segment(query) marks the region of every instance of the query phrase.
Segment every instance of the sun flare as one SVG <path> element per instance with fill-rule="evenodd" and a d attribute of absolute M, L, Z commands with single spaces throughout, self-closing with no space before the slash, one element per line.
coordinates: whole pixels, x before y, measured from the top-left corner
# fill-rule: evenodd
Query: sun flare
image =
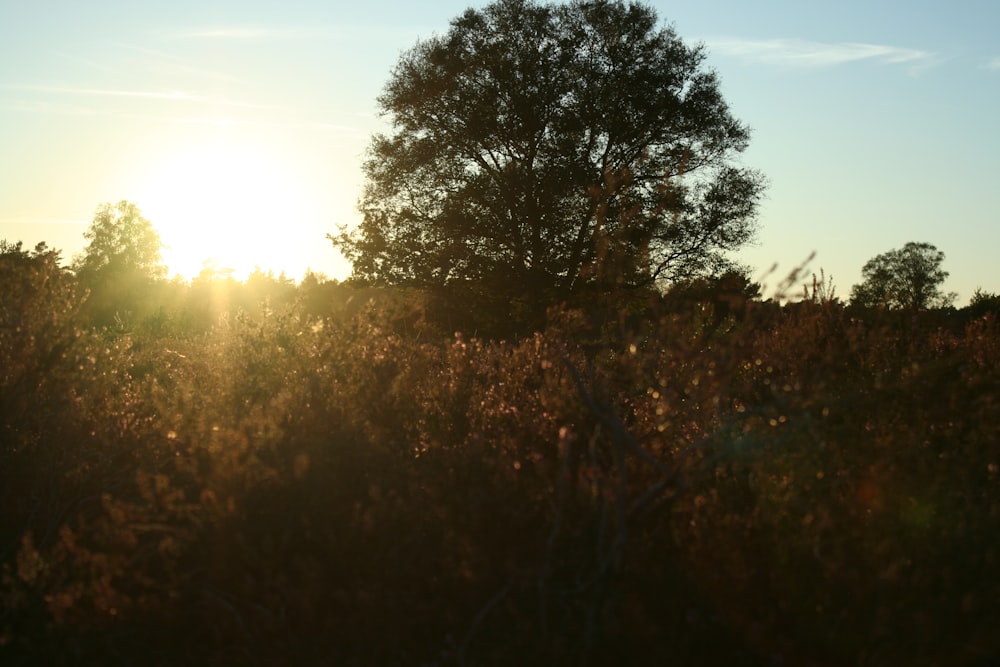
<path fill-rule="evenodd" d="M 136 200 L 143 212 L 160 233 L 164 246 L 164 260 L 171 274 L 193 279 L 207 265 L 231 270 L 235 278 L 243 279 L 257 267 L 267 270 L 301 272 L 304 252 L 317 240 L 304 237 L 304 224 L 318 215 L 291 163 L 251 142 L 224 137 L 177 146 L 164 152 L 145 178 Z"/>

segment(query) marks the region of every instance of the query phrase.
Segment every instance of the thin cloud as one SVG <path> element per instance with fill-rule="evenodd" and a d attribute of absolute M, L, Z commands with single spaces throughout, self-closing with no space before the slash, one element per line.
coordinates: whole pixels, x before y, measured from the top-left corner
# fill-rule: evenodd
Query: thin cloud
<path fill-rule="evenodd" d="M 358 128 L 348 125 L 294 119 L 282 120 L 252 120 L 222 117 L 179 117 L 172 120 L 181 124 L 206 125 L 224 127 L 235 126 L 280 129 L 303 130 L 317 130 L 341 134 L 356 135 L 361 135 L 365 133 Z"/>
<path fill-rule="evenodd" d="M 375 39 L 386 39 L 397 40 L 401 38 L 412 39 L 419 31 L 414 28 L 371 26 L 348 24 L 326 25 L 290 25 L 275 27 L 234 26 L 198 27 L 165 33 L 161 33 L 160 37 L 169 40 L 253 40 L 274 39 L 278 40 L 325 39 L 348 39 L 368 41 Z"/>
<path fill-rule="evenodd" d="M 243 80 L 228 73 L 210 70 L 205 67 L 203 63 L 191 62 L 179 55 L 145 46 L 122 42 L 113 43 L 117 48 L 139 55 L 142 59 L 142 63 L 151 70 L 163 73 L 178 78 L 212 79 L 218 81 L 238 82 Z M 114 69 L 109 67 L 108 71 Z"/>
<path fill-rule="evenodd" d="M 849 42 L 829 43 L 814 42 L 797 39 L 771 39 L 761 40 L 730 38 L 704 39 L 710 52 L 732 56 L 752 62 L 795 68 L 828 68 L 851 63 L 868 62 L 895 65 L 909 65 L 914 70 L 934 64 L 939 60 L 937 54 L 927 51 L 874 44 Z"/>
<path fill-rule="evenodd" d="M 88 224 L 85 220 L 61 218 L 46 217 L 27 215 L 21 215 L 4 218 L 0 218 L 0 225 L 68 225 L 75 226 Z"/>
<path fill-rule="evenodd" d="M 194 29 L 179 33 L 175 36 L 183 38 L 208 39 L 250 39 L 273 36 L 276 31 L 268 29 L 253 27 L 218 27 L 216 28 Z"/>
<path fill-rule="evenodd" d="M 1000 57 L 995 57 L 987 63 L 986 68 L 992 71 L 1000 71 Z"/>
<path fill-rule="evenodd" d="M 235 26 L 218 26 L 214 27 L 199 27 L 177 31 L 164 36 L 168 38 L 179 39 L 224 40 L 244 40 L 300 38 L 320 33 L 321 29 L 316 27 L 277 27 Z"/>
<path fill-rule="evenodd" d="M 161 100 L 182 101 L 199 101 L 199 97 L 188 93 L 177 91 L 159 91 L 112 89 L 40 85 L 6 84 L 0 84 L 0 89 L 61 95 L 111 97 L 118 97 Z"/>
<path fill-rule="evenodd" d="M 163 100 L 190 103 L 203 103 L 230 108 L 258 110 L 282 110 L 282 106 L 271 104 L 264 104 L 231 99 L 223 97 L 207 96 L 181 91 L 158 91 L 78 87 L 32 84 L 0 84 L 0 90 L 8 90 L 40 93 L 44 95 L 91 97 L 117 97 L 159 101 Z"/>
<path fill-rule="evenodd" d="M 224 127 L 233 126 L 299 130 L 312 130 L 343 135 L 361 135 L 365 132 L 356 126 L 304 119 L 287 106 L 175 91 L 138 90 L 38 84 L 0 84 L 0 90 L 36 93 L 21 99 L 4 99 L 0 94 L 0 110 L 16 112 L 145 119 L 151 119 L 172 123 Z M 177 102 L 177 106 L 156 105 L 152 107 L 119 104 L 108 107 L 94 98 L 128 98 L 140 101 L 158 101 Z M 233 109 L 239 116 L 219 115 L 202 115 L 203 110 L 220 108 Z"/>

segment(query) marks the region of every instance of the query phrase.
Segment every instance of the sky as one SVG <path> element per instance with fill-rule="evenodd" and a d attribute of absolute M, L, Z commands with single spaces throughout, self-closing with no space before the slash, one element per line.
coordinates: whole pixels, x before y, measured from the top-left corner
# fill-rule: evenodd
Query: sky
<path fill-rule="evenodd" d="M 412 2 L 198 0 L 194 2 L 0 0 L 0 238 L 59 248 L 67 261 L 86 247 L 83 233 L 101 202 L 133 201 L 162 234 L 171 273 L 191 277 L 209 260 L 243 277 L 256 266 L 298 279 L 309 269 L 343 279 L 350 269 L 325 236 L 359 221 L 356 206 L 363 184 L 361 164 L 372 134 L 386 127 L 375 102 L 400 55 L 420 39 L 447 32 L 449 21 L 480 0 Z M 911 241 L 929 242 L 945 253 L 946 285 L 963 306 L 977 288 L 1000 293 L 1000 39 L 1000 3 L 990 0 L 826 0 L 700 0 L 696 2 L 646 1 L 684 40 L 706 46 L 706 64 L 720 75 L 722 92 L 734 115 L 753 129 L 751 144 L 739 161 L 764 173 L 769 183 L 756 243 L 737 255 L 769 289 L 814 254 L 804 274 L 823 273 L 845 299 L 870 258 Z"/>

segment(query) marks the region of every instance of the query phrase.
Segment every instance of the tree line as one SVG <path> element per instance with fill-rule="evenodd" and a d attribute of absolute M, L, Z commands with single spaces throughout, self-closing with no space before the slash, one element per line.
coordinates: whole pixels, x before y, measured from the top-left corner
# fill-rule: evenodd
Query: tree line
<path fill-rule="evenodd" d="M 685 43 L 671 27 L 662 27 L 650 6 L 605 1 L 539 4 L 525 0 L 501 0 L 455 18 L 446 33 L 423 40 L 401 56 L 377 102 L 391 129 L 373 137 L 363 168 L 366 178 L 359 225 L 329 237 L 352 264 L 351 284 L 379 287 L 401 287 L 430 293 L 444 307 L 459 311 L 475 301 L 497 321 L 520 320 L 523 334 L 540 325 L 549 306 L 598 294 L 658 291 L 691 281 L 751 271 L 728 256 L 753 239 L 766 178 L 736 161 L 749 144 L 751 129 L 730 114 L 717 75 L 705 66 L 705 48 Z M 164 276 L 157 233 L 132 202 L 101 205 L 86 235 L 90 245 L 71 267 L 92 293 L 91 306 L 99 320 L 107 321 L 121 303 L 137 301 L 133 290 Z M 944 254 L 929 243 L 910 243 L 871 259 L 863 268 L 863 281 L 851 290 L 852 305 L 920 310 L 950 305 L 955 296 L 942 293 Z"/>

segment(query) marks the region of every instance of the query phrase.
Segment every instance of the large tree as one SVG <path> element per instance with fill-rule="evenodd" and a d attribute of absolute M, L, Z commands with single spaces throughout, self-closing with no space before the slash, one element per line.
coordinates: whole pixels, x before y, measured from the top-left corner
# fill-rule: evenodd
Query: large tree
<path fill-rule="evenodd" d="M 331 238 L 353 263 L 355 277 L 376 283 L 436 286 L 471 281 L 567 294 L 593 282 L 641 285 L 721 272 L 729 266 L 724 254 L 751 241 L 764 180 L 757 172 L 737 166 L 732 159 L 748 145 L 749 129 L 732 116 L 720 92 L 718 77 L 704 66 L 704 48 L 687 45 L 646 6 L 604 1 L 540 5 L 524 0 L 500 0 L 480 10 L 470 9 L 453 21 L 447 33 L 421 41 L 401 57 L 378 101 L 392 131 L 374 136 L 364 168 L 367 184 L 360 204 L 361 226 Z"/>
<path fill-rule="evenodd" d="M 895 249 L 878 255 L 867 262 L 862 269 L 863 281 L 852 288 L 851 303 L 865 307 L 917 310 L 948 306 L 954 301 L 955 295 L 943 292 L 940 288 L 949 274 L 941 268 L 945 254 L 929 243 L 908 242 L 902 249 Z"/>

